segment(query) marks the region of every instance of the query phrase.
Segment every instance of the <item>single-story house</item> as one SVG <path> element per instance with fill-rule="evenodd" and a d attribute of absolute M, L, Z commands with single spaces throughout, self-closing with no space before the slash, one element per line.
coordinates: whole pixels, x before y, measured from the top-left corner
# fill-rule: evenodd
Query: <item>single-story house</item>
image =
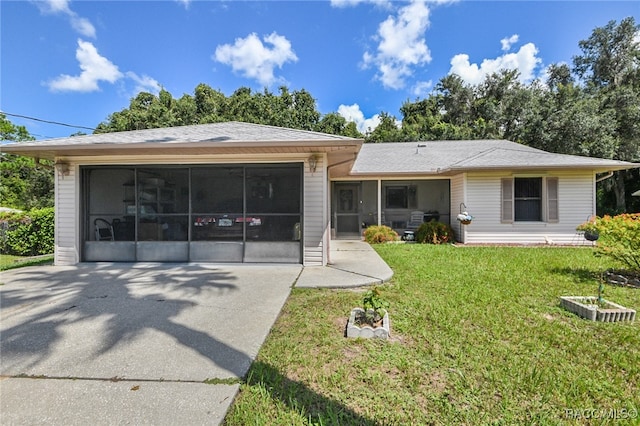
<path fill-rule="evenodd" d="M 273 262 L 300 263 L 307 266 L 327 265 L 331 238 L 360 238 L 364 226 L 386 223 L 402 234 L 433 218 L 452 225 L 458 241 L 466 243 L 573 243 L 576 226 L 595 214 L 596 182 L 614 171 L 639 167 L 636 163 L 548 153 L 505 140 L 486 140 L 364 144 L 362 139 L 238 122 L 221 123 L 153 129 L 4 144 L 1 151 L 55 161 L 55 199 L 56 207 L 55 264 L 62 265 L 99 261 L 218 262 Z M 474 219 L 466 226 L 456 219 L 463 212 Z"/>

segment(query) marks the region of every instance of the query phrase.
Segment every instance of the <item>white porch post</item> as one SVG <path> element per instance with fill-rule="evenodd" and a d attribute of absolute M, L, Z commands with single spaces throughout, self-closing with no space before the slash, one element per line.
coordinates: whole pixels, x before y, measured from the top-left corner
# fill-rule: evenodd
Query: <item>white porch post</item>
<path fill-rule="evenodd" d="M 378 226 L 382 225 L 382 214 L 381 205 L 382 207 L 381 200 L 381 187 L 382 189 L 381 183 L 381 179 L 378 179 L 377 182 L 377 222 Z"/>

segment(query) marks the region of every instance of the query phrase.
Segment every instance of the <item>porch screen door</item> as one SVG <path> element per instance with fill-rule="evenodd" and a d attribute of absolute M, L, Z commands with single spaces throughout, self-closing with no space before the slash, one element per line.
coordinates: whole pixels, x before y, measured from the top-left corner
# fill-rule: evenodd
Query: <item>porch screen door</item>
<path fill-rule="evenodd" d="M 359 215 L 360 205 L 360 193 L 358 184 L 344 184 L 336 183 L 335 188 L 335 195 L 336 233 L 337 237 L 360 237 L 360 219 Z"/>

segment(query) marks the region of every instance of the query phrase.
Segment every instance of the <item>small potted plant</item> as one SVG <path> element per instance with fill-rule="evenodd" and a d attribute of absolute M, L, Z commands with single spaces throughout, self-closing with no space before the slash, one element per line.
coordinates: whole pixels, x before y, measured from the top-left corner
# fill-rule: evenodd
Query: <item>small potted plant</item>
<path fill-rule="evenodd" d="M 352 309 L 347 326 L 347 337 L 377 338 L 388 339 L 390 331 L 389 328 L 389 319 L 388 312 L 389 302 L 382 297 L 379 287 L 375 287 L 365 293 L 362 300 L 362 307 Z"/>
<path fill-rule="evenodd" d="M 472 222 L 473 218 L 467 211 L 467 207 L 464 203 L 460 203 L 460 212 L 457 216 L 456 219 L 463 225 L 468 225 Z"/>
<path fill-rule="evenodd" d="M 474 217 L 467 213 L 469 212 L 464 211 L 457 215 L 457 219 L 461 224 L 466 225 L 470 224 L 472 222 L 473 218 Z"/>

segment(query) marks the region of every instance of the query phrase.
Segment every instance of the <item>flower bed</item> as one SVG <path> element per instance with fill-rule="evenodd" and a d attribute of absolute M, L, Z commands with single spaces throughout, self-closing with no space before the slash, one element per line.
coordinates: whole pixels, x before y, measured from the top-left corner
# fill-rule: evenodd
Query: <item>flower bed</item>
<path fill-rule="evenodd" d="M 621 286 L 625 286 L 637 288 L 640 288 L 640 274 L 634 272 L 613 270 L 611 269 L 604 272 L 603 277 L 604 280 L 611 284 Z"/>
<path fill-rule="evenodd" d="M 374 327 L 369 325 L 357 326 L 356 317 L 364 314 L 364 309 L 360 308 L 354 308 L 351 312 L 347 325 L 346 334 L 348 338 L 373 338 L 388 339 L 390 334 L 389 315 L 386 311 L 382 319 L 382 323 L 378 326 Z"/>

